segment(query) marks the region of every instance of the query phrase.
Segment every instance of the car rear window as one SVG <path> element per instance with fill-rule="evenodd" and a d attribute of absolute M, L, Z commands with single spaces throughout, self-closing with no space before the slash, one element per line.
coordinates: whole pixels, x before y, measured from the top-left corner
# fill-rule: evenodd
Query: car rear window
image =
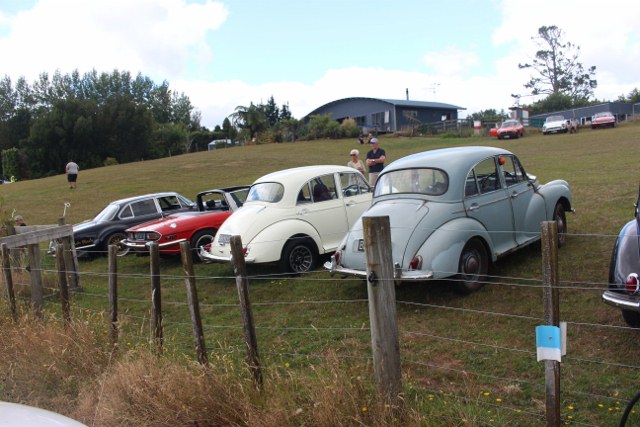
<path fill-rule="evenodd" d="M 284 192 L 284 188 L 282 184 L 273 182 L 266 182 L 252 185 L 250 189 L 247 197 L 246 202 L 256 201 L 260 201 L 272 203 L 277 203 L 282 199 Z"/>
<path fill-rule="evenodd" d="M 382 174 L 379 178 L 374 191 L 374 197 L 390 194 L 411 193 L 425 195 L 442 195 L 447 191 L 449 183 L 447 174 L 443 170 L 432 168 L 415 168 L 411 169 L 397 170 Z"/>

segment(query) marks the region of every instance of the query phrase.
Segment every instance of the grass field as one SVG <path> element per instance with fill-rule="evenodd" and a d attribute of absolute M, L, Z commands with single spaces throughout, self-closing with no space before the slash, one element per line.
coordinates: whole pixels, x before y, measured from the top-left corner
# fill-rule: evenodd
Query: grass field
<path fill-rule="evenodd" d="M 431 426 L 486 425 L 536 426 L 544 424 L 544 364 L 535 360 L 534 326 L 542 324 L 541 257 L 538 243 L 494 264 L 486 287 L 466 298 L 453 293 L 445 282 L 407 285 L 396 288 L 403 376 L 404 410 L 400 416 L 377 402 L 372 375 L 366 287 L 360 280 L 338 280 L 319 270 L 301 277 L 283 277 L 272 266 L 250 267 L 250 289 L 267 392 L 257 396 L 246 382 L 242 328 L 232 267 L 223 264 L 195 265 L 208 349 L 217 378 L 233 378 L 240 383 L 216 389 L 201 380 L 208 375 L 194 368 L 189 317 L 179 259 L 162 258 L 165 352 L 169 357 L 159 360 L 144 355 L 149 346 L 149 258 L 134 256 L 118 259 L 120 310 L 122 314 L 120 351 L 116 356 L 89 348 L 106 344 L 106 260 L 102 257 L 81 264 L 83 290 L 73 296 L 74 318 L 86 320 L 90 330 L 77 326 L 81 339 L 93 344 L 82 347 L 81 357 L 95 360 L 95 366 L 81 364 L 76 373 L 66 371 L 52 346 L 49 362 L 37 359 L 31 365 L 0 363 L 0 368 L 13 372 L 0 387 L 0 400 L 21 400 L 56 409 L 95 425 L 195 425 L 216 425 L 210 413 L 224 409 L 188 393 L 181 399 L 166 388 L 195 386 L 227 396 L 245 415 L 219 422 L 224 425 L 419 425 Z M 543 136 L 533 131 L 522 139 L 500 141 L 490 138 L 381 138 L 389 161 L 420 151 L 455 145 L 490 145 L 503 147 L 518 155 L 527 171 L 543 182 L 565 178 L 573 188 L 575 215 L 568 213 L 569 241 L 559 252 L 561 319 L 568 322 L 568 353 L 562 364 L 561 398 L 563 423 L 579 425 L 617 425 L 626 404 L 638 391 L 639 332 L 625 327 L 619 312 L 599 301 L 606 284 L 611 249 L 619 228 L 631 218 L 639 181 L 636 155 L 640 144 L 640 121 L 605 130 L 582 129 L 578 134 Z M 274 170 L 312 164 L 346 164 L 351 148 L 367 149 L 355 140 L 330 140 L 246 146 L 81 171 L 76 191 L 68 189 L 64 175 L 0 186 L 5 213 L 16 209 L 30 225 L 56 223 L 68 202 L 66 222 L 72 224 L 91 217 L 111 200 L 154 191 L 177 191 L 190 198 L 204 189 L 247 183 Z M 3 320 L 4 342 L 0 358 L 11 361 L 21 353 L 20 329 L 10 332 L 8 319 Z M 29 334 L 46 338 L 27 340 L 32 346 L 55 340 L 28 322 Z M 145 390 L 159 396 L 159 402 L 149 402 L 138 395 Z M 53 320 L 59 316 L 54 298 L 46 304 Z M 118 396 L 116 388 L 143 391 Z M 167 371 L 164 381 L 148 366 Z M 29 381 L 47 379 L 47 386 L 35 387 Z M 118 409 L 127 419 L 104 415 Z M 629 424 L 640 422 L 637 410 Z M 45 267 L 54 264 L 50 258 L 44 258 Z M 57 331 L 52 336 L 73 335 Z"/>

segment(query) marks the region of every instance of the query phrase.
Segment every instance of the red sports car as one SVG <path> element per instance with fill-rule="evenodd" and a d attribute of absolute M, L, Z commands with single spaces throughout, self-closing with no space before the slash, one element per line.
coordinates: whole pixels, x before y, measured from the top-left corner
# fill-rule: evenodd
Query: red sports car
<path fill-rule="evenodd" d="M 616 117 L 610 112 L 599 112 L 592 116 L 591 127 L 592 129 L 610 127 L 616 127 Z"/>
<path fill-rule="evenodd" d="M 506 120 L 498 129 L 496 135 L 498 139 L 514 138 L 518 138 L 524 136 L 524 126 L 517 120 Z"/>
<path fill-rule="evenodd" d="M 217 231 L 223 222 L 236 210 L 242 206 L 248 194 L 249 186 L 237 186 L 205 191 L 198 194 L 197 199 L 198 211 L 177 213 L 158 219 L 146 222 L 126 230 L 127 238 L 121 241 L 122 245 L 137 251 L 148 251 L 148 242 L 157 241 L 161 254 L 180 254 L 180 242 L 189 241 L 194 260 L 199 260 L 199 249 L 211 243 Z"/>

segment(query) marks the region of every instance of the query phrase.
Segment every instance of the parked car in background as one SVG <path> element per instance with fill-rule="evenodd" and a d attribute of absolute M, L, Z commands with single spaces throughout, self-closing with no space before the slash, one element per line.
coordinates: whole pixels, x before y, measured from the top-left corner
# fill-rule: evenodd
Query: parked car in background
<path fill-rule="evenodd" d="M 640 192 L 634 205 L 635 209 L 634 218 L 623 226 L 615 242 L 612 253 L 609 272 L 609 282 L 608 289 L 602 296 L 603 302 L 621 310 L 624 321 L 631 327 L 640 328 L 640 244 L 639 240 L 640 232 L 640 220 L 639 216 Z"/>
<path fill-rule="evenodd" d="M 570 131 L 570 127 L 567 121 L 564 116 L 560 115 L 553 115 L 546 118 L 542 131 L 543 135 L 547 135 L 553 133 L 566 133 Z"/>
<path fill-rule="evenodd" d="M 541 185 L 534 176 L 528 175 L 517 156 L 501 148 L 487 147 L 455 147 L 422 152 L 399 159 L 388 165 L 381 173 L 375 186 L 372 204 L 362 217 L 389 216 L 391 232 L 391 252 L 396 282 L 438 279 L 451 279 L 456 290 L 462 293 L 470 293 L 480 288 L 491 263 L 514 251 L 541 239 L 541 221 L 557 220 L 559 245 L 565 245 L 567 229 L 566 212 L 572 210 L 572 195 L 568 182 L 559 179 Z M 335 274 L 366 275 L 366 259 L 362 221 L 357 220 L 325 267 Z"/>
<path fill-rule="evenodd" d="M 124 247 L 137 251 L 149 251 L 148 244 L 153 241 L 158 243 L 160 255 L 175 255 L 180 253 L 180 242 L 189 241 L 193 252 L 194 260 L 200 260 L 199 249 L 210 244 L 223 222 L 234 212 L 242 206 L 248 194 L 249 186 L 236 186 L 200 192 L 197 196 L 197 210 L 180 213 L 152 220 L 130 228 L 126 230 L 126 238 L 121 243 Z"/>
<path fill-rule="evenodd" d="M 191 211 L 196 210 L 196 204 L 187 198 L 175 192 L 164 192 L 143 195 L 123 199 L 112 202 L 103 209 L 92 219 L 73 225 L 73 232 L 76 251 L 79 257 L 86 257 L 101 252 L 105 255 L 110 245 L 118 245 L 119 249 L 116 255 L 123 256 L 129 252 L 129 248 L 119 243 L 126 238 L 126 229 L 150 220 L 178 212 Z M 49 252 L 55 252 L 55 241 L 50 244 Z"/>
<path fill-rule="evenodd" d="M 592 116 L 591 124 L 591 128 L 593 129 L 611 127 L 616 127 L 616 117 L 610 112 L 599 112 Z"/>
<path fill-rule="evenodd" d="M 517 120 L 507 120 L 497 129 L 496 135 L 498 139 L 517 138 L 524 136 L 524 126 Z"/>
<path fill-rule="evenodd" d="M 371 189 L 363 175 L 355 169 L 344 166 L 325 165 L 301 167 L 279 171 L 261 177 L 252 184 L 245 204 L 228 219 L 220 228 L 209 251 L 202 250 L 202 259 L 210 261 L 227 262 L 231 260 L 230 240 L 235 234 L 241 238 L 246 263 L 278 263 L 281 271 L 299 273 L 310 271 L 315 267 L 320 255 L 334 252 L 344 235 L 371 203 Z"/>

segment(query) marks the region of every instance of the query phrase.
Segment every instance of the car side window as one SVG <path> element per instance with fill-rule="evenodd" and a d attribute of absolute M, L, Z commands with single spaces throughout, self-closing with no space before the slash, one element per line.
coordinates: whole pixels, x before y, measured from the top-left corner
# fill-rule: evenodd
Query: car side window
<path fill-rule="evenodd" d="M 157 211 L 154 201 L 150 199 L 140 201 L 131 203 L 131 207 L 134 216 L 141 216 L 156 213 Z"/>
<path fill-rule="evenodd" d="M 348 172 L 341 172 L 340 175 L 340 182 L 342 191 L 344 197 L 352 197 L 357 195 L 371 192 L 371 189 L 368 184 L 364 178 L 361 174 Z"/>
<path fill-rule="evenodd" d="M 479 194 L 476 178 L 474 169 L 472 169 L 467 176 L 465 183 L 465 197 L 473 196 Z"/>
<path fill-rule="evenodd" d="M 338 198 L 336 192 L 336 185 L 334 175 L 330 174 L 314 178 L 310 181 L 310 185 L 312 189 L 312 197 L 314 203 L 319 202 L 325 201 Z"/>
<path fill-rule="evenodd" d="M 310 203 L 312 199 L 311 200 L 311 196 L 310 183 L 308 182 L 303 185 L 303 186 L 299 192 L 297 200 L 297 204 L 306 203 Z"/>
<path fill-rule="evenodd" d="M 128 204 L 124 207 L 123 207 L 119 215 L 119 218 L 124 219 L 132 218 L 133 216 L 133 212 L 130 204 Z"/>
<path fill-rule="evenodd" d="M 479 191 L 483 194 L 501 189 L 501 182 L 497 170 L 495 159 L 492 157 L 487 159 L 486 159 L 475 166 L 475 174 L 478 184 Z"/>
<path fill-rule="evenodd" d="M 176 196 L 168 196 L 164 197 L 157 198 L 162 211 L 176 210 L 182 207 L 179 200 Z M 140 213 L 135 215 L 141 215 Z M 155 211 L 155 205 L 154 208 Z M 135 214 L 135 209 L 134 212 Z"/>
<path fill-rule="evenodd" d="M 522 168 L 517 158 L 513 156 L 508 156 L 506 161 L 503 167 L 505 178 L 505 182 L 508 187 L 519 183 L 525 181 L 525 176 Z"/>

